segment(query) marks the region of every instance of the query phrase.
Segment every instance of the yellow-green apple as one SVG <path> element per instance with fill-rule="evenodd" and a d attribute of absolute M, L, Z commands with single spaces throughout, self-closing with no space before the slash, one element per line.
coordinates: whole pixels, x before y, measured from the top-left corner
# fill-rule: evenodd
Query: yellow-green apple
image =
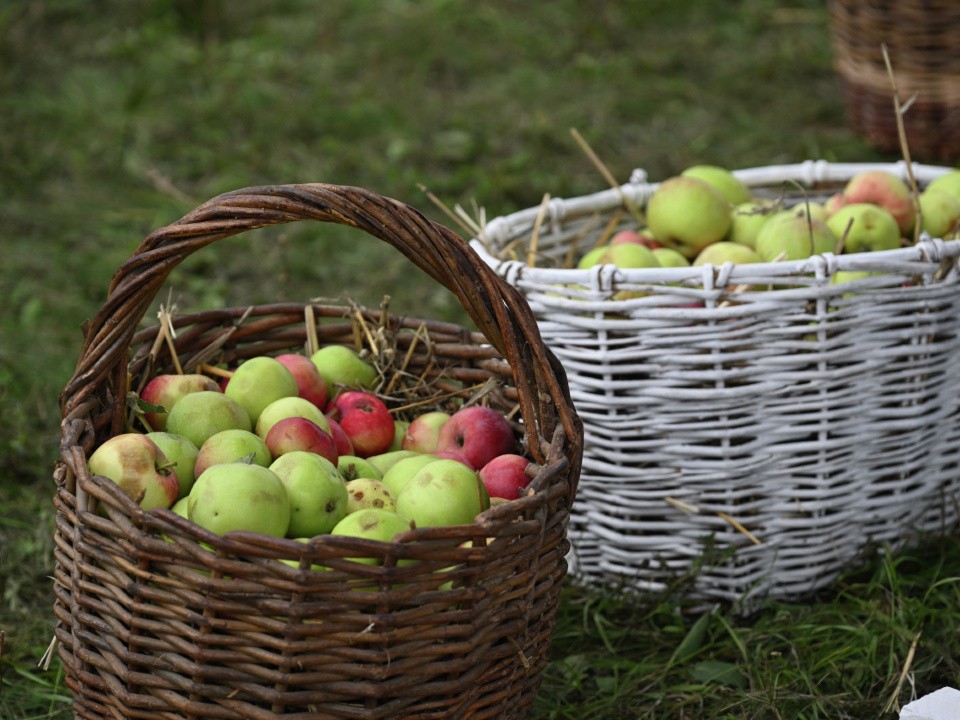
<path fill-rule="evenodd" d="M 284 353 L 276 356 L 276 360 L 286 366 L 293 376 L 297 384 L 299 396 L 310 401 L 320 409 L 324 409 L 329 398 L 329 394 L 326 382 L 314 363 L 307 356 L 296 353 Z"/>
<path fill-rule="evenodd" d="M 479 476 L 491 499 L 495 497 L 509 499 L 519 498 L 521 490 L 531 483 L 532 476 L 527 473 L 528 467 L 532 466 L 529 459 L 521 455 L 513 453 L 508 453 L 494 458 L 480 469 Z"/>
<path fill-rule="evenodd" d="M 405 458 L 420 454 L 413 451 L 400 449 L 402 450 L 390 451 L 369 457 L 365 460 L 379 471 L 381 476 L 387 472 L 393 464 Z"/>
<path fill-rule="evenodd" d="M 219 391 L 201 391 L 188 394 L 178 400 L 168 414 L 167 431 L 187 438 L 200 449 L 206 440 L 213 435 L 224 430 L 231 429 L 252 430 L 252 425 L 248 414 L 241 405 L 224 393 Z"/>
<path fill-rule="evenodd" d="M 290 498 L 281 479 L 270 469 L 256 464 L 239 462 L 235 463 L 224 463 L 211 466 L 198 476 L 188 496 L 188 519 L 212 532 L 221 535 L 233 531 L 243 530 L 278 537 L 285 537 L 289 527 L 291 512 Z"/>
<path fill-rule="evenodd" d="M 235 400 L 246 410 L 251 422 L 255 425 L 263 409 L 277 399 L 298 395 L 298 386 L 295 378 L 288 368 L 273 357 L 265 356 L 257 356 L 242 362 L 233 373 L 224 391 L 227 396 Z"/>
<path fill-rule="evenodd" d="M 189 492 L 195 479 L 194 469 L 199 450 L 192 442 L 185 437 L 162 431 L 154 431 L 145 435 L 156 443 L 168 461 L 169 467 L 176 475 L 179 485 L 178 498 L 184 498 Z"/>
<path fill-rule="evenodd" d="M 651 268 L 660 266 L 653 249 L 641 244 L 620 244 L 608 246 L 599 259 L 599 264 L 613 264 L 623 268 Z"/>
<path fill-rule="evenodd" d="M 757 252 L 750 246 L 728 241 L 719 241 L 706 247 L 698 254 L 693 263 L 694 266 L 701 266 L 707 264 L 721 265 L 726 262 L 738 264 L 758 263 L 762 261 Z"/>
<path fill-rule="evenodd" d="M 868 170 L 856 174 L 848 181 L 843 191 L 847 204 L 859 204 L 864 203 L 877 205 L 888 211 L 894 218 L 898 225 L 900 234 L 906 236 L 913 227 L 915 220 L 915 210 L 912 193 L 906 183 L 893 173 L 883 170 Z"/>
<path fill-rule="evenodd" d="M 844 238 L 844 251 L 851 253 L 894 249 L 901 246 L 900 230 L 894 217 L 882 207 L 871 203 L 852 203 L 845 206 L 832 215 L 828 221 L 828 225 L 836 236 Z"/>
<path fill-rule="evenodd" d="M 143 417 L 152 431 L 165 431 L 169 413 L 176 402 L 184 396 L 190 393 L 202 391 L 221 391 L 218 383 L 211 378 L 200 374 L 159 374 L 150 379 L 144 387 L 140 394 L 140 398 L 147 403 L 156 407 L 163 408 L 163 412 L 157 411 L 146 412 Z"/>
<path fill-rule="evenodd" d="M 438 439 L 437 451 L 461 452 L 471 466 L 476 469 L 481 467 L 495 456 L 514 451 L 516 442 L 512 427 L 503 415 L 488 406 L 474 405 L 459 408 L 443 426 Z"/>
<path fill-rule="evenodd" d="M 122 491 L 143 509 L 168 508 L 178 499 L 179 483 L 176 474 L 170 467 L 170 463 L 156 443 L 144 434 L 133 432 L 116 435 L 108 439 L 93 452 L 88 460 L 88 469 L 92 474 L 106 477 L 118 485 Z"/>
<path fill-rule="evenodd" d="M 747 186 L 731 172 L 725 168 L 713 165 L 699 164 L 687 168 L 681 172 L 681 176 L 700 179 L 718 190 L 730 204 L 735 206 L 750 200 L 752 196 Z"/>
<path fill-rule="evenodd" d="M 920 194 L 919 199 L 921 211 L 921 230 L 936 238 L 948 238 L 956 232 L 960 223 L 960 194 L 955 195 L 945 190 L 931 189 L 929 187 Z"/>
<path fill-rule="evenodd" d="M 827 223 L 816 218 L 808 218 L 788 210 L 779 212 L 768 220 L 757 235 L 755 249 L 763 262 L 772 262 L 776 260 L 794 260 L 803 259 L 815 254 L 820 254 L 834 251 L 838 240 Z"/>
<path fill-rule="evenodd" d="M 935 178 L 926 185 L 927 190 L 933 189 L 937 191 L 944 191 L 960 199 L 960 169 L 954 168 Z"/>
<path fill-rule="evenodd" d="M 751 247 L 755 247 L 756 238 L 760 230 L 770 217 L 776 212 L 779 207 L 777 203 L 764 200 L 751 200 L 736 205 L 732 211 L 731 225 L 727 236 L 727 240 Z"/>
<path fill-rule="evenodd" d="M 325 431 L 313 421 L 302 417 L 288 417 L 275 422 L 263 440 L 273 459 L 293 451 L 303 451 L 317 454 L 334 464 L 338 462 L 339 454 L 336 443 L 330 433 Z"/>
<path fill-rule="evenodd" d="M 340 425 L 349 438 L 355 454 L 361 457 L 368 457 L 386 452 L 394 440 L 395 428 L 393 418 L 384 402 L 371 392 L 359 390 L 346 390 L 338 394 L 334 399 L 328 412 Z"/>
<path fill-rule="evenodd" d="M 226 429 L 211 436 L 200 446 L 194 467 L 194 476 L 198 477 L 209 467 L 217 464 L 241 462 L 250 462 L 267 468 L 272 461 L 271 453 L 263 440 L 252 431 L 240 429 Z"/>
<path fill-rule="evenodd" d="M 367 459 L 360 458 L 353 455 L 339 455 L 337 466 L 341 474 L 347 482 L 357 478 L 382 479 L 382 473 Z"/>
<path fill-rule="evenodd" d="M 577 267 L 579 269 L 588 269 L 600 263 L 600 259 L 607 250 L 607 246 L 599 246 L 591 249 L 582 256 L 578 262 Z"/>
<path fill-rule="evenodd" d="M 795 214 L 801 216 L 802 218 L 811 217 L 824 221 L 826 221 L 832 213 L 828 212 L 825 205 L 821 203 L 808 201 L 802 201 L 787 209 Z"/>
<path fill-rule="evenodd" d="M 382 481 L 387 488 L 395 497 L 420 469 L 431 463 L 441 460 L 434 455 L 417 453 L 409 457 L 400 459 L 385 471 L 382 476 Z"/>
<path fill-rule="evenodd" d="M 478 513 L 489 508 L 490 499 L 487 491 L 477 472 L 458 461 L 441 459 L 427 465 L 417 472 L 396 495 L 396 512 L 420 528 L 427 527 L 446 526 L 472 523 Z"/>
<path fill-rule="evenodd" d="M 371 389 L 376 386 L 379 376 L 375 367 L 351 348 L 339 345 L 329 345 L 318 349 L 309 357 L 327 384 L 328 393 L 331 398 L 344 389 Z"/>
<path fill-rule="evenodd" d="M 410 421 L 394 418 L 394 439 L 387 451 L 390 451 L 402 449 L 402 444 L 406 431 L 410 424 Z"/>
<path fill-rule="evenodd" d="M 409 520 L 405 519 L 395 512 L 383 509 L 373 508 L 367 508 L 346 515 L 331 531 L 331 535 L 356 537 L 383 542 L 390 542 L 399 534 L 411 529 Z M 382 558 L 370 556 L 350 558 L 357 562 L 372 565 L 382 565 Z"/>
<path fill-rule="evenodd" d="M 330 433 L 330 425 L 322 410 L 309 401 L 298 396 L 291 396 L 277 399 L 264 408 L 255 426 L 255 431 L 261 438 L 265 438 L 274 424 L 286 418 L 299 417 L 305 418 L 313 422 L 326 432 Z"/>
<path fill-rule="evenodd" d="M 375 508 L 395 511 L 395 497 L 381 480 L 370 478 L 359 477 L 346 482 L 346 486 L 348 494 L 347 507 L 347 514 L 352 513 L 362 509 Z"/>
<path fill-rule="evenodd" d="M 653 249 L 653 253 L 661 267 L 686 267 L 690 265 L 690 261 L 678 251 L 672 248 L 661 247 Z"/>
<path fill-rule="evenodd" d="M 176 501 L 170 508 L 170 510 L 179 516 L 188 519 L 188 506 L 189 500 L 188 496 L 184 496 Z"/>
<path fill-rule="evenodd" d="M 673 247 L 689 259 L 693 258 L 706 246 L 723 238 L 728 232 L 732 219 L 731 205 L 719 190 L 697 178 L 680 176 L 667 179 L 656 189 L 647 204 L 646 217 L 649 228 L 658 242 L 667 247 Z"/>
<path fill-rule="evenodd" d="M 420 413 L 412 420 L 407 428 L 401 443 L 401 448 L 421 453 L 431 453 L 437 450 L 437 444 L 441 428 L 451 417 L 450 413 L 437 410 Z"/>
<path fill-rule="evenodd" d="M 348 496 L 345 482 L 334 464 L 319 455 L 304 451 L 291 451 L 279 457 L 270 465 L 270 469 L 281 479 L 287 491 L 291 506 L 289 527 L 287 533 L 288 537 L 311 537 L 329 532 L 346 515 Z"/>

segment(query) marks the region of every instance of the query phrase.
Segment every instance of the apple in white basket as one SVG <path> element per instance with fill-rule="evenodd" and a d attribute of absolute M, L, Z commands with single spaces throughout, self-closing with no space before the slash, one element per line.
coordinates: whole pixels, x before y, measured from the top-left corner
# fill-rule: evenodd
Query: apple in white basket
<path fill-rule="evenodd" d="M 369 508 L 385 509 L 395 511 L 396 503 L 394 495 L 390 492 L 382 481 L 372 478 L 359 477 L 346 482 L 346 487 L 348 495 L 347 508 L 347 514 Z"/>
<path fill-rule="evenodd" d="M 871 203 L 853 203 L 845 206 L 832 215 L 828 221 L 828 225 L 837 238 L 843 238 L 843 247 L 845 252 L 852 253 L 895 249 L 901 246 L 900 230 L 894 217 L 882 207 Z"/>
<path fill-rule="evenodd" d="M 156 508 L 169 508 L 177 501 L 179 492 L 179 481 L 168 460 L 156 443 L 142 433 L 124 433 L 109 438 L 93 452 L 88 460 L 88 469 L 92 474 L 106 477 L 116 483 L 124 493 L 145 510 Z"/>
<path fill-rule="evenodd" d="M 188 496 L 188 519 L 212 532 L 221 535 L 233 531 L 243 530 L 278 537 L 285 537 L 290 524 L 291 508 L 290 499 L 282 481 L 272 470 L 257 464 L 239 462 L 213 465 L 206 469 L 196 480 Z"/>
<path fill-rule="evenodd" d="M 203 443 L 199 450 L 194 467 L 194 476 L 198 477 L 209 467 L 216 464 L 239 462 L 251 462 L 265 467 L 269 466 L 272 461 L 271 453 L 263 440 L 251 431 L 239 429 L 228 429 L 214 434 Z"/>
<path fill-rule="evenodd" d="M 632 229 L 625 229 L 617 232 L 612 236 L 608 244 L 610 246 L 614 246 L 620 244 L 638 244 L 643 245 L 651 249 L 655 249 L 661 246 L 649 231 L 645 229 L 638 230 Z"/>
<path fill-rule="evenodd" d="M 752 200 L 739 204 L 733 208 L 731 225 L 726 240 L 755 248 L 756 238 L 761 228 L 775 213 L 779 206 L 773 202 L 762 200 Z"/>
<path fill-rule="evenodd" d="M 831 195 L 823 204 L 824 210 L 828 218 L 844 206 L 849 203 L 847 197 L 841 192 Z"/>
<path fill-rule="evenodd" d="M 351 348 L 339 345 L 329 345 L 318 349 L 309 357 L 325 380 L 330 398 L 333 397 L 344 389 L 356 388 L 371 389 L 376 385 L 379 377 L 376 368 Z"/>
<path fill-rule="evenodd" d="M 599 246 L 591 249 L 582 256 L 578 262 L 577 269 L 587 269 L 595 266 L 601 264 L 600 260 L 609 247 L 607 246 Z"/>
<path fill-rule="evenodd" d="M 436 462 L 441 459 L 432 454 L 418 454 L 399 460 L 383 473 L 382 480 L 387 489 L 396 496 L 402 489 L 416 474 L 421 469 L 427 465 Z"/>
<path fill-rule="evenodd" d="M 474 523 L 475 516 L 490 506 L 490 497 L 477 472 L 455 460 L 438 460 L 427 465 L 417 472 L 396 495 L 396 512 L 420 528 Z"/>
<path fill-rule="evenodd" d="M 310 401 L 319 408 L 324 409 L 329 399 L 329 393 L 326 382 L 314 363 L 307 356 L 296 353 L 285 353 L 276 356 L 276 360 L 286 366 L 293 376 L 297 384 L 299 396 Z"/>
<path fill-rule="evenodd" d="M 689 260 L 678 251 L 672 248 L 661 247 L 653 249 L 653 253 L 661 267 L 687 267 L 691 264 Z"/>
<path fill-rule="evenodd" d="M 395 463 L 405 458 L 418 455 L 420 454 L 413 451 L 400 449 L 402 450 L 391 451 L 371 456 L 364 459 L 380 472 L 381 476 L 387 472 Z"/>
<path fill-rule="evenodd" d="M 828 212 L 825 204 L 809 201 L 802 201 L 786 210 L 804 218 L 809 217 L 816 218 L 825 222 L 833 212 Z"/>
<path fill-rule="evenodd" d="M 528 458 L 514 453 L 508 453 L 497 457 L 488 462 L 479 472 L 480 479 L 483 483 L 491 499 L 496 498 L 515 499 L 519 497 L 522 490 L 531 482 L 532 477 L 526 473 L 531 462 Z"/>
<path fill-rule="evenodd" d="M 309 401 L 298 396 L 282 397 L 271 403 L 263 409 L 256 424 L 255 431 L 261 438 L 265 438 L 274 424 L 286 418 L 295 417 L 301 417 L 312 421 L 326 432 L 330 433 L 328 421 L 322 410 Z"/>
<path fill-rule="evenodd" d="M 311 537 L 329 532 L 347 513 L 348 494 L 345 482 L 334 464 L 319 455 L 303 451 L 293 451 L 280 456 L 270 465 L 270 469 L 282 480 L 290 499 L 291 509 L 290 523 L 287 533 L 288 537 Z"/>
<path fill-rule="evenodd" d="M 729 262 L 736 264 L 746 264 L 763 262 L 758 254 L 751 246 L 728 241 L 719 241 L 704 248 L 697 256 L 692 264 L 696 266 L 702 266 L 707 264 L 720 265 Z"/>
<path fill-rule="evenodd" d="M 667 179 L 661 183 L 648 202 L 646 210 L 646 220 L 653 235 L 663 246 L 675 248 L 689 259 L 694 258 L 704 247 L 723 238 L 727 233 L 732 221 L 732 214 L 730 204 L 721 192 L 709 184 L 697 178 L 680 176 Z"/>
<path fill-rule="evenodd" d="M 412 420 L 407 428 L 401 443 L 401 448 L 421 453 L 431 453 L 437 449 L 437 444 L 441 428 L 451 417 L 450 413 L 438 410 L 425 412 L 418 415 Z"/>
<path fill-rule="evenodd" d="M 901 235 L 906 236 L 913 227 L 915 220 L 915 210 L 912 194 L 906 183 L 893 173 L 883 170 L 867 170 L 856 174 L 848 181 L 843 191 L 847 204 L 855 204 L 864 203 L 877 205 L 888 211 L 897 222 Z"/>
<path fill-rule="evenodd" d="M 825 222 L 815 218 L 810 218 L 787 211 L 781 211 L 766 222 L 757 236 L 755 249 L 763 262 L 772 262 L 776 260 L 799 260 L 818 254 L 835 251 L 837 238 Z"/>
<path fill-rule="evenodd" d="M 275 400 L 286 397 L 297 396 L 299 391 L 296 379 L 287 367 L 273 357 L 265 356 L 257 356 L 244 361 L 234 371 L 224 391 L 227 396 L 237 401 L 247 412 L 251 421 L 255 426 L 263 409 Z"/>
<path fill-rule="evenodd" d="M 346 390 L 335 396 L 331 409 L 327 411 L 340 425 L 350 439 L 355 454 L 361 457 L 368 457 L 386 452 L 393 442 L 395 431 L 393 418 L 384 402 L 371 392 L 356 390 Z"/>
<path fill-rule="evenodd" d="M 188 394 L 178 400 L 168 414 L 166 431 L 184 436 L 200 449 L 209 437 L 223 430 L 232 429 L 252 430 L 252 425 L 248 414 L 240 404 L 219 390 L 217 391 L 201 391 Z"/>
<path fill-rule="evenodd" d="M 144 387 L 140 394 L 142 400 L 152 405 L 163 408 L 165 412 L 146 412 L 143 416 L 152 431 L 162 431 L 166 429 L 168 415 L 175 403 L 184 396 L 190 393 L 202 391 L 221 391 L 218 383 L 211 378 L 200 374 L 159 374 L 150 379 Z"/>
<path fill-rule="evenodd" d="M 354 479 L 363 478 L 375 479 L 380 480 L 383 474 L 367 459 L 360 458 L 353 455 L 340 455 L 337 464 L 338 469 L 343 477 L 348 482 Z"/>
<path fill-rule="evenodd" d="M 751 199 L 750 190 L 743 182 L 727 169 L 719 166 L 702 164 L 689 167 L 681 172 L 681 176 L 697 178 L 709 184 L 718 190 L 731 205 L 738 205 Z"/>
<path fill-rule="evenodd" d="M 480 468 L 495 456 L 514 451 L 516 444 L 513 428 L 503 415 L 488 406 L 474 405 L 459 408 L 444 425 L 440 433 L 437 447 L 438 451 L 461 452 L 473 468 Z"/>
<path fill-rule="evenodd" d="M 313 421 L 302 417 L 288 417 L 280 420 L 273 424 L 263 441 L 274 459 L 293 451 L 303 451 L 317 454 L 334 464 L 338 462 L 339 454 L 336 443 L 331 434 L 325 431 Z"/>
<path fill-rule="evenodd" d="M 919 197 L 922 218 L 921 229 L 935 238 L 946 238 L 955 233 L 960 225 L 960 194 L 955 195 L 943 190 L 926 188 Z"/>
<path fill-rule="evenodd" d="M 391 542 L 395 536 L 411 529 L 409 521 L 395 512 L 384 509 L 368 508 L 346 515 L 331 531 L 331 535 L 356 537 L 384 542 Z M 356 562 L 373 565 L 380 565 L 383 559 L 374 557 L 356 557 L 351 559 Z"/>
<path fill-rule="evenodd" d="M 960 199 L 960 169 L 952 169 L 945 173 L 936 177 L 926 186 L 926 190 L 935 190 L 939 192 L 946 192 Z"/>
<path fill-rule="evenodd" d="M 169 467 L 177 476 L 179 487 L 178 498 L 184 498 L 189 492 L 195 479 L 194 469 L 199 450 L 194 444 L 185 437 L 162 431 L 154 431 L 145 435 L 156 443 L 168 461 Z"/>

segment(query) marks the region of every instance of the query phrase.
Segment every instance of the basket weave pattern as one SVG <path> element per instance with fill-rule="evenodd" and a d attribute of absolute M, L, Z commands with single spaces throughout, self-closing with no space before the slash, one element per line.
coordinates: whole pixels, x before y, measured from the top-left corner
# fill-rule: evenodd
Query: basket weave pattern
<path fill-rule="evenodd" d="M 603 230 L 632 224 L 624 196 L 641 209 L 657 187 L 639 179 L 620 188 L 573 199 L 556 199 L 546 210 L 538 238 L 538 268 L 517 260 L 499 260 L 493 250 L 527 245 L 541 207 L 492 220 L 474 243 L 483 257 L 529 298 L 545 340 L 565 365 L 574 401 L 586 427 L 583 470 L 570 530 L 576 574 L 589 583 L 619 583 L 641 591 L 661 591 L 690 575 L 690 597 L 727 601 L 801 597 L 827 584 L 873 543 L 899 543 L 915 530 L 941 531 L 956 525 L 960 482 L 960 298 L 957 265 L 960 242 L 925 239 L 913 247 L 879 253 L 815 256 L 807 260 L 763 264 L 620 270 L 613 266 L 561 269 L 572 245 L 589 249 Z M 904 166 L 812 163 L 737 171 L 757 195 L 825 198 L 861 169 L 884 168 L 904 177 Z M 840 270 L 869 270 L 875 274 L 847 284 L 830 284 Z M 946 169 L 917 166 L 922 181 Z M 623 290 L 639 296 L 615 300 Z"/>
<path fill-rule="evenodd" d="M 89 324 L 75 374 L 62 392 L 61 460 L 56 470 L 56 635 L 76 718 L 224 719 L 453 717 L 521 717 L 534 698 L 551 638 L 559 588 L 566 571 L 566 531 L 582 453 L 582 426 L 572 407 L 563 370 L 543 343 L 524 297 L 494 275 L 461 238 L 404 205 L 361 189 L 324 185 L 256 187 L 216 197 L 177 222 L 150 235 L 115 275 L 107 300 Z M 175 318 L 176 354 L 186 373 L 201 362 L 236 363 L 244 358 L 305 348 L 308 321 L 319 343 L 357 346 L 356 314 L 392 338 L 403 372 L 425 395 L 488 383 L 484 401 L 506 414 L 520 407 L 515 426 L 539 470 L 526 497 L 484 511 L 473 525 L 410 530 L 390 543 L 324 535 L 306 543 L 241 532 L 219 537 L 166 510 L 144 512 L 107 479 L 89 475 L 85 460 L 98 444 L 126 427 L 126 388 L 139 388 L 153 373 L 174 371 L 174 359 L 158 339 L 160 327 L 137 328 L 170 272 L 189 254 L 215 241 L 250 229 L 299 219 L 352 225 L 394 245 L 459 298 L 483 333 L 453 325 L 349 307 L 283 304 L 207 311 Z M 378 557 L 382 565 L 359 564 L 353 557 Z"/>
<path fill-rule="evenodd" d="M 887 46 L 901 102 L 916 97 L 903 117 L 909 149 L 915 158 L 953 162 L 960 157 L 960 57 L 956 50 L 955 35 L 960 26 L 960 4 L 949 0 L 830 0 L 831 35 L 836 69 L 840 77 L 850 125 L 879 149 L 898 152 L 900 146 L 893 100 L 893 91 L 881 48 Z"/>

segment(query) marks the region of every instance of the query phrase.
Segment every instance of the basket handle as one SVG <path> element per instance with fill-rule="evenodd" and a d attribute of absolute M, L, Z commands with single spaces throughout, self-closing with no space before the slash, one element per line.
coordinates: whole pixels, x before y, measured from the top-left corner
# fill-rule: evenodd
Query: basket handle
<path fill-rule="evenodd" d="M 536 439 L 535 431 L 548 442 L 553 436 L 557 418 L 562 426 L 572 467 L 578 467 L 583 428 L 571 402 L 564 370 L 552 352 L 543 344 L 536 321 L 522 294 L 491 270 L 460 236 L 403 203 L 357 187 L 315 183 L 250 187 L 229 192 L 207 201 L 177 221 L 150 234 L 114 274 L 105 303 L 84 328 L 85 337 L 74 374 L 60 394 L 62 417 L 67 418 L 92 397 L 109 403 L 109 388 L 125 388 L 129 349 L 133 335 L 172 270 L 194 252 L 218 240 L 253 229 L 309 219 L 355 227 L 391 244 L 422 270 L 453 293 L 486 338 L 511 365 L 531 453 L 538 462 L 544 462 L 546 450 Z M 124 402 L 114 397 L 113 435 L 123 428 Z"/>

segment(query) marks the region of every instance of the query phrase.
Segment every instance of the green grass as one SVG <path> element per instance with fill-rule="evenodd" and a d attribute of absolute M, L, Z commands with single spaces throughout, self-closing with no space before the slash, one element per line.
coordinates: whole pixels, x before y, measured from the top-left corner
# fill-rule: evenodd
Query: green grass
<path fill-rule="evenodd" d="M 60 664 L 36 667 L 52 634 L 52 470 L 58 442 L 58 393 L 71 371 L 81 340 L 80 326 L 101 304 L 112 273 L 146 234 L 220 192 L 251 184 L 318 181 L 360 185 L 413 204 L 435 219 L 447 221 L 417 187 L 422 183 L 449 205 L 482 206 L 490 217 L 538 204 L 544 193 L 570 197 L 601 189 L 605 183 L 569 134 L 576 127 L 620 181 L 640 166 L 659 179 L 697 162 L 743 167 L 822 158 L 845 161 L 887 160 L 847 127 L 831 56 L 826 10 L 820 0 L 584 3 L 568 0 L 540 3 L 372 0 L 196 0 L 108 0 L 93 13 L 83 0 L 20 0 L 0 6 L 0 294 L 5 300 L 0 326 L 0 628 L 5 632 L 0 718 L 68 718 Z M 673 598 L 633 599 L 570 587 L 565 592 L 552 657 L 536 707 L 535 717 L 876 718 L 893 694 L 915 637 L 920 637 L 898 698 L 958 680 L 957 543 L 952 539 L 877 558 L 811 603 L 773 604 L 746 620 L 720 610 L 702 619 L 676 613 Z M 391 249 L 346 230 L 305 224 L 254 233 L 209 247 L 182 265 L 169 288 L 180 309 L 347 295 L 369 305 L 389 293 L 398 312 L 467 322 L 450 294 L 428 282 Z"/>

